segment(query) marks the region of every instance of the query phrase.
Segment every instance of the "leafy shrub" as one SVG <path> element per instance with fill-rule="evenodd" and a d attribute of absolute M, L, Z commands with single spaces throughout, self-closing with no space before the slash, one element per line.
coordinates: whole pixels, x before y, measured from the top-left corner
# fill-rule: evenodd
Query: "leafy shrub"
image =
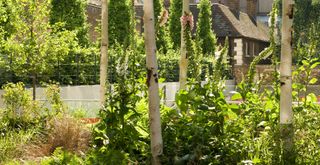
<path fill-rule="evenodd" d="M 64 104 L 60 96 L 60 89 L 58 85 L 48 85 L 45 91 L 47 101 L 48 101 L 51 107 L 49 108 L 51 109 L 47 109 L 47 115 L 50 117 L 54 116 L 58 114 L 65 113 L 67 107 Z"/>
<path fill-rule="evenodd" d="M 121 47 L 118 47 L 116 62 L 116 69 L 113 74 L 114 82 L 108 93 L 107 91 L 107 98 L 105 108 L 101 109 L 99 114 L 101 121 L 96 126 L 93 133 L 94 137 L 94 145 L 95 147 L 93 153 L 90 157 L 90 161 L 94 163 L 104 162 L 107 164 L 127 164 L 130 162 L 136 162 L 147 163 L 149 156 L 149 141 L 147 128 L 140 125 L 141 120 L 146 112 L 138 112 L 139 105 L 146 105 L 142 103 L 146 90 L 145 79 L 138 78 L 146 73 L 144 67 L 138 65 L 141 59 L 137 58 L 133 52 L 129 50 L 121 50 Z"/>
<path fill-rule="evenodd" d="M 30 93 L 24 88 L 24 84 L 22 83 L 12 84 L 14 83 L 9 83 L 2 88 L 4 88 L 3 101 L 4 99 L 5 108 L 1 110 L 2 116 L 1 114 L 0 122 L 2 126 L 0 128 L 0 132 L 4 133 L 9 130 L 12 129 L 23 129 L 25 130 L 33 126 L 35 126 L 40 122 L 41 118 L 39 115 L 41 112 L 40 106 L 39 106 L 38 102 L 32 100 L 31 97 Z"/>
<path fill-rule="evenodd" d="M 41 161 L 41 164 L 44 165 L 61 165 L 65 164 L 72 165 L 79 165 L 84 164 L 83 160 L 76 155 L 74 155 L 74 154 L 64 150 L 62 148 L 58 148 L 53 152 L 52 156 L 46 159 Z"/>

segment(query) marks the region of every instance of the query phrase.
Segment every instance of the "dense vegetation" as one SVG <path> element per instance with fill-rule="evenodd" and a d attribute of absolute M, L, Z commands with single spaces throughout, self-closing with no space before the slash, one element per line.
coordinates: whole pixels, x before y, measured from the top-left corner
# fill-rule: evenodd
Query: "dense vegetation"
<path fill-rule="evenodd" d="M 69 84 L 95 84 L 99 78 L 97 75 L 98 69 L 93 67 L 93 58 L 99 59 L 99 43 L 93 43 L 88 40 L 88 29 L 85 12 L 86 2 L 81 0 L 72 1 L 44 0 L 0 0 L 0 43 L 1 67 L 5 68 L 4 74 L 10 75 L 2 81 L 4 93 L 2 96 L 5 107 L 0 109 L 0 164 L 151 164 L 149 119 L 148 114 L 147 70 L 143 38 L 134 31 L 135 23 L 131 0 L 110 0 L 109 12 L 110 18 L 109 27 L 109 66 L 108 77 L 111 84 L 106 93 L 106 101 L 98 115 L 100 121 L 94 124 L 86 119 L 84 111 L 71 112 L 61 99 L 59 86 L 55 84 L 46 86 L 46 99 L 44 103 L 33 99 L 25 86 L 33 80 L 34 86 L 39 82 Z M 226 87 L 224 81 L 232 77 L 230 65 L 228 37 L 222 46 L 217 44 L 208 19 L 210 4 L 209 0 L 202 0 L 199 6 L 200 12 L 196 37 L 192 37 L 190 25 L 183 33 L 189 54 L 188 79 L 187 87 L 176 94 L 175 106 L 169 107 L 162 102 L 160 106 L 162 132 L 164 148 L 161 158 L 161 164 L 283 164 L 283 142 L 281 138 L 279 123 L 280 100 L 279 57 L 279 44 L 275 36 L 276 18 L 280 14 L 278 4 L 274 5 L 271 15 L 270 46 L 253 59 L 247 74 L 230 97 L 223 93 Z M 310 87 L 319 81 L 315 72 L 320 64 L 319 59 L 319 15 L 317 11 L 319 3 L 299 3 L 296 8 L 295 35 L 304 34 L 294 44 L 295 63 L 293 75 L 294 147 L 295 164 L 317 164 L 320 160 L 319 146 L 320 110 L 317 94 L 308 92 Z M 166 19 L 167 12 L 163 9 L 163 1 L 159 0 L 155 3 L 156 28 L 160 82 L 178 81 L 181 26 L 180 22 L 182 2 L 178 0 L 172 0 L 169 23 Z M 274 71 L 268 88 L 264 87 L 261 81 L 255 81 L 257 63 L 266 58 L 271 58 Z M 76 66 L 81 63 L 91 67 L 83 69 Z M 302 19 L 310 15 L 310 20 Z M 71 66 L 53 65 L 57 63 Z M 53 73 L 58 71 L 58 77 Z M 48 76 L 42 77 L 45 72 Z M 218 53 L 217 47 L 221 48 Z"/>

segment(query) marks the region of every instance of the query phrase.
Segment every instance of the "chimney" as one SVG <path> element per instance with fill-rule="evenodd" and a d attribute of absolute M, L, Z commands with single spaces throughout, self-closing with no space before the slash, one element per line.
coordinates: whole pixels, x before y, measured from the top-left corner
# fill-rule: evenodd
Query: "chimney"
<path fill-rule="evenodd" d="M 255 18 L 257 14 L 257 0 L 247 0 L 247 11 L 248 15 L 249 15 Z"/>
<path fill-rule="evenodd" d="M 239 0 L 227 0 L 229 1 L 225 2 L 226 4 L 224 5 L 229 6 L 229 8 L 233 10 L 238 11 L 240 10 L 240 5 Z"/>

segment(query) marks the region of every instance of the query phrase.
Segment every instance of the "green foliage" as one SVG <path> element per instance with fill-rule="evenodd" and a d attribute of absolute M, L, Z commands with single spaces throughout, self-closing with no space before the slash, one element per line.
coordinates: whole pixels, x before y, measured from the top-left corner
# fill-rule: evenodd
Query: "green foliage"
<path fill-rule="evenodd" d="M 5 133 L 11 130 L 26 130 L 35 126 L 41 121 L 41 117 L 39 114 L 41 113 L 40 108 L 38 103 L 32 100 L 30 96 L 30 92 L 26 91 L 23 83 L 19 83 L 15 84 L 9 83 L 3 87 L 4 91 L 3 97 L 5 106 L 5 108 L 1 110 L 1 114 L 0 123 L 1 123 L 0 130 L 1 133 Z"/>
<path fill-rule="evenodd" d="M 58 85 L 50 85 L 48 86 L 47 87 L 45 91 L 46 97 L 46 98 L 49 103 L 51 107 L 48 109 L 47 110 L 47 115 L 50 117 L 57 116 L 55 115 L 61 114 L 66 112 L 66 108 L 67 108 L 64 104 L 60 96 L 60 89 Z"/>
<path fill-rule="evenodd" d="M 89 42 L 88 35 L 88 28 L 86 12 L 87 2 L 86 0 L 51 0 L 51 9 L 49 15 L 50 26 L 57 24 L 58 23 L 62 23 L 62 27 L 59 27 L 59 31 L 63 31 L 66 30 L 71 31 L 75 31 L 76 33 L 78 43 L 82 46 L 88 46 Z"/>
<path fill-rule="evenodd" d="M 25 131 L 11 131 L 5 134 L 0 134 L 0 164 L 7 164 L 7 162 L 12 160 L 17 157 L 22 157 L 22 153 L 21 146 L 25 145 L 26 144 L 32 140 L 32 138 L 38 134 L 38 130 L 32 129 Z M 1 121 L 0 123 L 1 125 Z"/>
<path fill-rule="evenodd" d="M 320 4 L 318 0 L 295 0 L 295 4 L 294 23 L 294 38 L 295 44 L 298 44 L 299 40 L 303 43 L 307 43 L 311 40 L 308 34 L 312 32 L 313 31 L 310 27 L 314 25 L 315 29 L 319 29 L 320 25 L 319 12 L 320 8 Z M 316 31 L 316 32 L 312 34 L 314 38 L 320 39 L 320 33 Z M 320 44 L 318 44 L 317 46 L 318 50 L 320 48 Z"/>
<path fill-rule="evenodd" d="M 246 79 L 243 79 L 241 83 L 237 86 L 238 89 L 241 94 L 242 98 L 244 99 L 248 98 L 247 94 L 256 91 L 254 92 L 259 92 L 259 87 L 256 85 L 259 85 L 259 83 L 256 83 L 254 79 L 256 75 L 256 65 L 262 60 L 267 58 L 272 55 L 272 50 L 274 50 L 270 47 L 269 47 L 264 50 L 257 56 L 254 59 L 251 63 L 249 69 Z"/>
<path fill-rule="evenodd" d="M 215 80 L 218 81 L 221 79 L 226 79 L 230 77 L 231 77 L 231 70 L 229 64 L 228 56 L 229 52 L 229 41 L 228 37 L 226 37 L 224 46 L 218 53 L 218 57 L 215 62 L 214 69 L 214 76 L 213 74 Z"/>
<path fill-rule="evenodd" d="M 199 14 L 198 19 L 196 32 L 196 36 L 197 40 L 200 45 L 203 54 L 214 55 L 216 42 L 216 38 L 212 30 L 212 19 L 211 4 L 210 0 L 201 0 L 199 4 L 198 3 Z"/>
<path fill-rule="evenodd" d="M 49 0 L 41 1 L 28 1 L 20 0 L 13 3 L 15 11 L 13 14 L 16 18 L 14 22 L 14 26 L 17 30 L 5 42 L 4 47 L 6 52 L 6 56 L 2 58 L 5 67 L 10 67 L 6 69 L 13 71 L 17 75 L 30 76 L 37 77 L 37 75 L 46 73 L 48 74 L 52 73 L 53 65 L 51 64 L 59 60 L 63 60 L 70 50 L 78 46 L 75 40 L 75 33 L 69 31 L 57 32 L 58 26 L 51 27 L 47 21 L 49 5 Z"/>
<path fill-rule="evenodd" d="M 276 131 L 279 109 L 278 105 L 272 94 L 267 92 L 260 95 L 251 93 L 247 101 L 239 104 L 234 104 L 228 103 L 223 93 L 223 86 L 219 86 L 211 76 L 207 84 L 202 85 L 196 81 L 190 83 L 187 89 L 179 92 L 176 97 L 176 103 L 179 110 L 172 109 L 163 113 L 163 133 L 164 145 L 168 147 L 164 150 L 163 164 L 173 163 L 178 164 L 227 164 L 250 163 L 272 164 L 277 155 L 273 156 L 275 143 L 273 136 Z"/>
<path fill-rule="evenodd" d="M 2 39 L 6 40 L 15 30 L 13 23 L 13 22 L 15 18 L 12 14 L 13 10 L 14 10 L 12 1 L 10 0 L 1 0 L 0 3 L 0 32 L 2 32 L 4 33 L 1 38 L 2 41 Z"/>
<path fill-rule="evenodd" d="M 317 46 L 319 41 L 312 37 L 314 36 L 310 34 L 309 36 L 309 43 L 307 44 L 299 42 L 295 51 L 295 53 L 298 58 L 296 69 L 293 72 L 293 85 L 294 93 L 293 91 L 294 100 L 300 102 L 300 97 L 303 96 L 304 98 L 304 104 L 307 104 L 309 99 L 307 98 L 311 95 L 308 95 L 309 87 L 311 85 L 317 84 L 318 80 L 315 75 L 314 70 L 314 69 L 318 68 L 319 64 L 320 64 L 319 59 L 319 53 L 317 50 Z M 314 28 L 313 26 L 311 29 Z"/>
<path fill-rule="evenodd" d="M 100 111 L 100 116 L 102 120 L 94 129 L 94 135 L 95 153 L 91 158 L 93 162 L 104 162 L 108 164 L 127 164 L 132 161 L 145 162 L 147 161 L 149 156 L 148 152 L 149 146 L 148 147 L 149 140 L 148 138 L 149 134 L 146 127 L 143 127 L 139 124 L 147 110 L 143 108 L 144 112 L 138 112 L 139 105 L 142 100 L 146 87 L 141 79 L 138 78 L 144 73 L 143 68 L 139 67 L 133 53 L 129 50 L 122 50 L 121 46 L 117 47 L 118 58 L 116 59 L 117 69 L 115 73 L 113 73 L 116 81 L 111 88 L 112 92 L 108 92 L 105 108 Z M 134 70 L 129 70 L 129 68 L 134 68 Z M 96 155 L 104 155 L 104 157 L 98 156 Z"/>
<path fill-rule="evenodd" d="M 176 49 L 180 48 L 181 40 L 181 27 L 180 18 L 182 15 L 182 1 L 180 0 L 171 0 L 170 3 L 171 4 L 170 7 L 169 11 L 170 15 L 169 22 L 169 29 L 171 41 L 173 42 L 173 48 Z"/>
<path fill-rule="evenodd" d="M 61 165 L 65 164 L 72 165 L 83 165 L 85 164 L 82 159 L 75 155 L 67 151 L 65 151 L 61 148 L 58 148 L 53 152 L 52 156 L 46 159 L 41 161 L 41 165 Z"/>
<path fill-rule="evenodd" d="M 130 42 L 130 38 L 131 38 L 133 34 L 131 34 L 130 25 L 131 18 L 130 11 L 127 1 L 128 0 L 110 0 L 109 5 L 109 40 L 110 46 L 115 45 L 115 43 L 120 43 L 118 44 L 125 46 L 123 47 L 128 47 Z"/>
<path fill-rule="evenodd" d="M 154 3 L 154 9 L 156 33 L 156 41 L 157 49 L 165 54 L 167 53 L 172 46 L 171 43 L 169 34 L 168 27 L 166 23 L 168 18 L 167 16 L 168 12 L 167 11 L 163 6 L 163 0 L 155 0 Z"/>

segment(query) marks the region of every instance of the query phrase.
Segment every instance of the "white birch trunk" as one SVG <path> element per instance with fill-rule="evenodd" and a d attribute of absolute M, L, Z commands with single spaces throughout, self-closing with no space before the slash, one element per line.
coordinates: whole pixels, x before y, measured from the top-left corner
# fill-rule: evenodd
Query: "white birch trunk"
<path fill-rule="evenodd" d="M 179 68 L 180 68 L 179 80 L 180 84 L 180 90 L 183 89 L 185 89 L 185 87 L 187 80 L 187 74 L 188 60 L 186 47 L 186 43 L 184 35 L 184 30 L 185 30 L 183 26 L 181 28 L 181 52 Z M 183 0 L 183 5 L 182 16 L 186 13 L 190 13 L 189 4 L 190 4 L 190 0 Z"/>
<path fill-rule="evenodd" d="M 155 30 L 154 13 L 153 4 L 153 0 L 145 0 L 144 5 L 144 15 L 145 37 L 146 60 L 147 70 L 147 78 L 149 106 L 149 114 L 150 128 L 151 144 L 152 160 L 152 164 L 157 165 L 161 164 L 159 156 L 162 154 L 163 147 L 161 127 L 160 110 L 159 112 L 160 102 L 159 92 L 158 77 L 158 70 L 156 54 L 156 47 Z"/>
<path fill-rule="evenodd" d="M 101 21 L 101 26 L 102 24 L 101 31 L 101 43 L 100 70 L 100 101 L 101 107 L 103 107 L 105 103 L 105 99 L 107 79 L 108 58 L 108 0 L 102 0 L 102 4 Z"/>
<path fill-rule="evenodd" d="M 281 31 L 282 35 L 281 46 L 281 52 L 280 75 L 281 86 L 280 103 L 280 131 L 281 137 L 283 144 L 283 154 L 282 159 L 285 164 L 294 164 L 295 159 L 294 148 L 293 136 L 294 136 L 292 121 L 293 121 L 292 100 L 292 48 L 293 18 L 294 0 L 283 0 L 282 17 L 282 27 Z"/>

